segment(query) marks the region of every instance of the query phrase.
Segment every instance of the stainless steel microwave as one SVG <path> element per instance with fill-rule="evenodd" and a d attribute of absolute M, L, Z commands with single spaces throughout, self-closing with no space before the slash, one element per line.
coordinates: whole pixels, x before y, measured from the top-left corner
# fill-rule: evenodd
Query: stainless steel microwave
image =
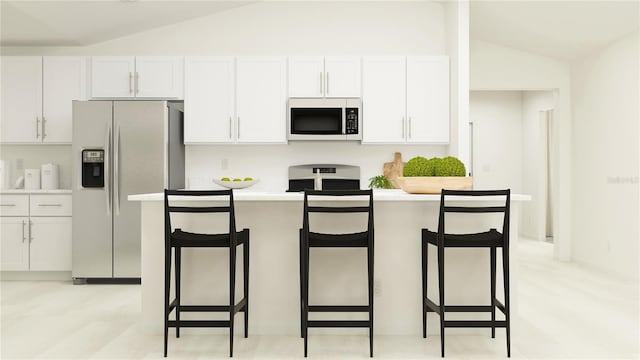
<path fill-rule="evenodd" d="M 288 102 L 288 140 L 362 140 L 362 103 L 360 98 L 290 98 Z"/>

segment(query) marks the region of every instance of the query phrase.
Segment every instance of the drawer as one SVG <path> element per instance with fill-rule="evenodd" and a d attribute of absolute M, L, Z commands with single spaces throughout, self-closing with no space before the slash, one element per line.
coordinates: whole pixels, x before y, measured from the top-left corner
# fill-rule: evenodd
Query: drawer
<path fill-rule="evenodd" d="M 30 216 L 72 216 L 72 195 L 36 195 L 32 194 L 30 197 Z"/>
<path fill-rule="evenodd" d="M 29 195 L 0 195 L 0 216 L 29 216 Z"/>

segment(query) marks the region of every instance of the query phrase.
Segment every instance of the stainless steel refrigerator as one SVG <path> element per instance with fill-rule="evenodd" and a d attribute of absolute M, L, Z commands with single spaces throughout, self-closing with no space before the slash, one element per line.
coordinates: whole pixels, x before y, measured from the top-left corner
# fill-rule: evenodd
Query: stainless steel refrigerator
<path fill-rule="evenodd" d="M 73 101 L 73 187 L 72 276 L 76 283 L 87 281 L 103 282 L 128 280 L 139 281 L 141 269 L 140 203 L 126 200 L 129 194 L 162 192 L 164 188 L 175 189 L 184 188 L 183 102 L 165 101 Z"/>

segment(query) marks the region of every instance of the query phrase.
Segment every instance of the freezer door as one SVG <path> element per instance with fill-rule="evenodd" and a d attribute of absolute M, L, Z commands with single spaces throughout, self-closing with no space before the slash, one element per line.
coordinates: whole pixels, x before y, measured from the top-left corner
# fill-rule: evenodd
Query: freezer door
<path fill-rule="evenodd" d="M 109 139 L 113 137 L 112 114 L 112 101 L 73 101 L 72 116 L 73 138 L 72 153 L 73 169 L 72 186 L 73 192 L 72 221 L 72 277 L 77 278 L 109 278 L 113 276 L 112 267 L 112 219 L 111 182 L 106 178 L 104 188 L 83 188 L 81 183 L 82 169 L 82 149 L 105 149 L 105 175 L 112 173 L 112 158 L 108 153 L 111 146 Z"/>
<path fill-rule="evenodd" d="M 127 201 L 127 195 L 145 193 L 162 192 L 165 186 L 166 172 L 166 159 L 167 104 L 163 101 L 115 101 L 114 106 L 114 133 L 113 170 L 114 184 L 113 197 L 114 219 L 114 259 L 114 277 L 122 278 L 141 277 L 141 260 L 140 203 Z M 162 239 L 159 239 L 158 246 L 163 246 Z"/>

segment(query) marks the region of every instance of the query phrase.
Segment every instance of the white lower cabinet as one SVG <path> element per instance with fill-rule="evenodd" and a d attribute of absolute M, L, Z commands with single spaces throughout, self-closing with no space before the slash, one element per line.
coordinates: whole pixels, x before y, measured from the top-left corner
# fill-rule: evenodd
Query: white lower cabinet
<path fill-rule="evenodd" d="M 0 205 L 13 209 L 19 209 L 21 214 L 17 214 L 17 210 L 10 212 L 4 211 L 2 215 L 10 214 L 13 216 L 0 216 L 0 250 L 0 270 L 5 271 L 71 271 L 71 252 L 72 228 L 71 207 L 71 195 L 59 195 L 25 194 L 23 195 L 0 195 Z M 28 203 L 28 207 L 18 205 Z"/>

